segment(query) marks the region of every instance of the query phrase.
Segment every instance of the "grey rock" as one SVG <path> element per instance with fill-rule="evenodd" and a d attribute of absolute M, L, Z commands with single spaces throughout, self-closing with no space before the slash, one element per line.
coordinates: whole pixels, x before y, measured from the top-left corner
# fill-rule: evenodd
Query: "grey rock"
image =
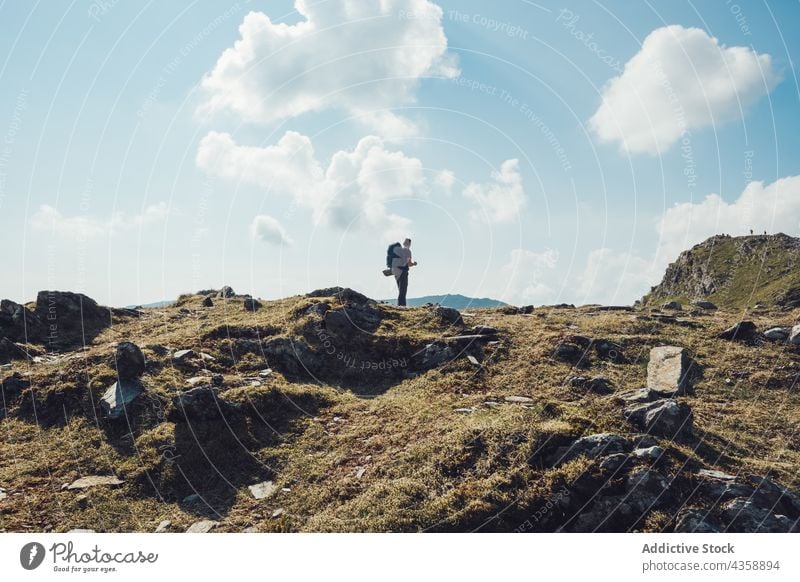
<path fill-rule="evenodd" d="M 630 422 L 651 434 L 671 438 L 691 435 L 693 426 L 693 418 L 689 406 L 671 399 L 665 399 L 652 402 L 634 405 L 624 409 L 623 414 Z"/>
<path fill-rule="evenodd" d="M 118 418 L 124 414 L 126 407 L 132 403 L 143 391 L 142 386 L 138 380 L 130 379 L 116 381 L 102 396 L 100 403 L 103 410 L 110 418 Z"/>
<path fill-rule="evenodd" d="M 757 333 L 757 326 L 751 321 L 740 321 L 717 335 L 718 338 L 733 341 L 750 341 Z"/>
<path fill-rule="evenodd" d="M 592 459 L 620 453 L 628 453 L 632 448 L 632 443 L 626 438 L 616 434 L 610 433 L 599 433 L 579 438 L 569 445 L 560 447 L 549 457 L 548 462 L 551 465 L 560 465 L 580 456 L 584 455 Z"/>
<path fill-rule="evenodd" d="M 67 531 L 66 533 L 96 533 L 96 530 L 92 529 L 84 528 L 75 528 Z"/>
<path fill-rule="evenodd" d="M 669 481 L 662 475 L 653 469 L 645 468 L 641 468 L 631 472 L 628 476 L 626 483 L 626 490 L 629 495 L 633 493 L 644 494 L 645 497 L 658 497 L 665 493 L 669 487 Z"/>
<path fill-rule="evenodd" d="M 557 360 L 575 365 L 579 365 L 587 362 L 588 358 L 584 349 L 572 343 L 562 342 L 557 344 L 553 352 L 553 358 Z"/>
<path fill-rule="evenodd" d="M 652 402 L 656 400 L 662 399 L 666 396 L 650 388 L 643 388 L 626 391 L 621 393 L 618 396 L 627 403 L 643 403 Z"/>
<path fill-rule="evenodd" d="M 791 331 L 789 337 L 789 342 L 793 344 L 800 344 L 800 325 L 796 325 L 791 328 Z"/>
<path fill-rule="evenodd" d="M 415 359 L 419 362 L 419 367 L 423 369 L 428 369 L 440 366 L 447 362 L 452 361 L 458 353 L 449 346 L 443 345 L 439 343 L 429 343 L 415 355 Z"/>
<path fill-rule="evenodd" d="M 719 308 L 713 303 L 709 301 L 703 300 L 697 300 L 692 302 L 692 305 L 705 310 L 715 310 Z"/>
<path fill-rule="evenodd" d="M 205 296 L 202 302 L 202 306 L 205 307 L 213 307 L 214 303 L 211 297 L 209 296 Z"/>
<path fill-rule="evenodd" d="M 456 309 L 439 305 L 433 305 L 431 309 L 432 314 L 443 322 L 454 325 L 463 325 L 463 319 L 460 312 Z"/>
<path fill-rule="evenodd" d="M 91 476 L 86 476 L 78 479 L 69 484 L 66 489 L 71 490 L 80 489 L 84 489 L 97 486 L 115 486 L 120 485 L 124 482 L 115 476 L 104 476 L 95 475 Z"/>
<path fill-rule="evenodd" d="M 369 305 L 353 304 L 348 306 L 330 310 L 325 313 L 325 329 L 329 332 L 337 336 L 341 335 L 348 336 L 359 333 L 373 333 L 379 327 L 382 317 L 381 311 Z"/>
<path fill-rule="evenodd" d="M 186 531 L 186 533 L 207 533 L 213 530 L 219 525 L 219 521 L 209 520 L 202 520 L 192 524 Z"/>
<path fill-rule="evenodd" d="M 647 447 L 645 448 L 638 448 L 633 450 L 632 456 L 638 459 L 653 462 L 659 460 L 664 453 L 664 449 L 657 445 Z"/>
<path fill-rule="evenodd" d="M 790 336 L 792 328 L 775 327 L 767 330 L 763 334 L 766 339 L 773 341 L 786 341 Z"/>
<path fill-rule="evenodd" d="M 172 522 L 168 520 L 162 520 L 154 531 L 154 533 L 163 533 L 169 531 L 170 528 L 172 524 Z"/>
<path fill-rule="evenodd" d="M 616 453 L 603 458 L 599 465 L 602 470 L 616 472 L 628 461 L 629 457 L 627 454 L 621 453 Z"/>
<path fill-rule="evenodd" d="M 22 390 L 30 386 L 30 382 L 26 379 L 18 372 L 15 372 L 3 379 L 1 384 L 3 394 L 6 399 L 14 398 L 20 394 Z"/>
<path fill-rule="evenodd" d="M 596 339 L 591 342 L 598 357 L 604 360 L 608 360 L 617 363 L 625 363 L 625 358 L 622 350 L 622 346 L 614 342 L 604 339 Z"/>
<path fill-rule="evenodd" d="M 194 350 L 188 349 L 183 349 L 177 351 L 173 353 L 172 358 L 173 364 L 178 365 L 182 365 L 188 363 L 189 360 L 195 356 Z"/>
<path fill-rule="evenodd" d="M 247 487 L 255 499 L 265 499 L 271 497 L 278 491 L 278 487 L 271 481 L 264 481 Z"/>
<path fill-rule="evenodd" d="M 116 346 L 114 358 L 119 380 L 132 380 L 140 377 L 145 372 L 145 358 L 140 348 L 132 342 L 127 341 L 123 341 Z"/>
<path fill-rule="evenodd" d="M 675 310 L 677 311 L 682 310 L 682 305 L 680 302 L 676 301 L 670 301 L 663 304 L 662 304 L 661 308 L 664 309 L 671 310 Z"/>
<path fill-rule="evenodd" d="M 688 377 L 692 363 L 683 347 L 675 346 L 660 346 L 651 348 L 647 371 L 647 387 L 668 395 L 682 395 L 692 392 Z"/>
<path fill-rule="evenodd" d="M 226 285 L 221 288 L 217 293 L 216 296 L 220 298 L 230 298 L 235 296 L 235 292 L 231 287 Z"/>
<path fill-rule="evenodd" d="M 312 298 L 321 297 L 335 297 L 344 304 L 374 304 L 375 301 L 356 291 L 350 288 L 334 287 L 315 290 L 305 295 L 308 297 Z"/>
<path fill-rule="evenodd" d="M 718 533 L 722 532 L 722 527 L 718 520 L 707 512 L 697 509 L 686 508 L 680 511 L 676 520 L 675 532 L 682 533 Z"/>
<path fill-rule="evenodd" d="M 759 507 L 752 501 L 742 497 L 733 499 L 725 504 L 722 511 L 723 520 L 727 523 L 726 532 L 753 533 L 759 532 L 776 533 L 787 533 L 792 531 L 794 522 L 785 515 L 774 514 L 766 509 Z"/>
<path fill-rule="evenodd" d="M 477 325 L 471 329 L 469 333 L 477 335 L 497 335 L 498 333 L 497 328 L 485 325 Z"/>
<path fill-rule="evenodd" d="M 244 299 L 243 306 L 246 311 L 256 311 L 262 307 L 262 304 L 257 300 L 249 296 Z"/>
<path fill-rule="evenodd" d="M 507 402 L 514 403 L 533 403 L 534 401 L 532 398 L 524 396 L 508 396 L 503 399 Z"/>

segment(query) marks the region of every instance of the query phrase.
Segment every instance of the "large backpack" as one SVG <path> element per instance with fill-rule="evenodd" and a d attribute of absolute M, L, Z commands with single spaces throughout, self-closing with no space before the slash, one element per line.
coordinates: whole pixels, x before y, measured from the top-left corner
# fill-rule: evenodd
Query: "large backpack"
<path fill-rule="evenodd" d="M 392 265 L 393 259 L 398 258 L 395 253 L 395 249 L 401 247 L 401 244 L 398 242 L 390 244 L 387 250 L 386 265 L 387 269 L 391 269 Z"/>

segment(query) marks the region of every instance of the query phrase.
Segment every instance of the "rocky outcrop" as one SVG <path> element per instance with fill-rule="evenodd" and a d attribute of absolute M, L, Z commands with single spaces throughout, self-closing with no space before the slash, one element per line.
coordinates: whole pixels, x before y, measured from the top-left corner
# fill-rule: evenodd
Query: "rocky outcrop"
<path fill-rule="evenodd" d="M 687 404 L 671 399 L 663 399 L 630 406 L 623 411 L 625 418 L 634 425 L 650 434 L 671 438 L 677 438 L 691 436 L 693 427 L 693 418 L 691 410 Z"/>
<path fill-rule="evenodd" d="M 113 364 L 117 371 L 119 380 L 129 380 L 138 378 L 145 372 L 145 358 L 140 348 L 135 344 L 129 341 L 119 342 L 115 350 L 114 360 Z"/>

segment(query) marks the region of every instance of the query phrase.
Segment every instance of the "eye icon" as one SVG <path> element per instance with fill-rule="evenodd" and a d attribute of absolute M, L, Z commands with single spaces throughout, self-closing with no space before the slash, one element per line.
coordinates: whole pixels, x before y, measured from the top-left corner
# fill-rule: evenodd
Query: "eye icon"
<path fill-rule="evenodd" d="M 27 570 L 33 570 L 40 566 L 44 559 L 45 555 L 45 549 L 42 544 L 35 542 L 30 542 L 23 546 L 20 552 L 20 562 L 23 568 Z"/>

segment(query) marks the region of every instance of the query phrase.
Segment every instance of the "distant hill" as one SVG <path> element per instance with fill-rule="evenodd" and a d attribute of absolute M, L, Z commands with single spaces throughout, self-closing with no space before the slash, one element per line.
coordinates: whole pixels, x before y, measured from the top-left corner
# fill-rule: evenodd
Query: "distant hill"
<path fill-rule="evenodd" d="M 670 300 L 686 302 L 699 299 L 709 300 L 721 307 L 742 308 L 760 303 L 771 306 L 788 307 L 800 307 L 800 239 L 780 233 L 773 235 L 756 235 L 736 237 L 717 235 L 681 253 L 675 262 L 669 265 L 660 284 L 654 287 L 643 299 L 644 304 L 653 305 Z"/>
<path fill-rule="evenodd" d="M 169 307 L 176 301 L 172 300 L 168 300 L 166 301 L 159 301 L 151 303 L 146 304 L 130 305 L 124 307 L 130 309 L 137 308 L 158 308 Z"/>
<path fill-rule="evenodd" d="M 420 306 L 429 303 L 437 303 L 443 306 L 459 309 L 500 307 L 508 305 L 507 303 L 497 300 L 489 298 L 474 298 L 465 296 L 458 294 L 446 294 L 444 295 L 432 295 L 414 298 L 409 298 L 406 303 L 410 306 Z M 396 304 L 396 299 L 388 299 L 383 301 L 390 304 Z"/>

